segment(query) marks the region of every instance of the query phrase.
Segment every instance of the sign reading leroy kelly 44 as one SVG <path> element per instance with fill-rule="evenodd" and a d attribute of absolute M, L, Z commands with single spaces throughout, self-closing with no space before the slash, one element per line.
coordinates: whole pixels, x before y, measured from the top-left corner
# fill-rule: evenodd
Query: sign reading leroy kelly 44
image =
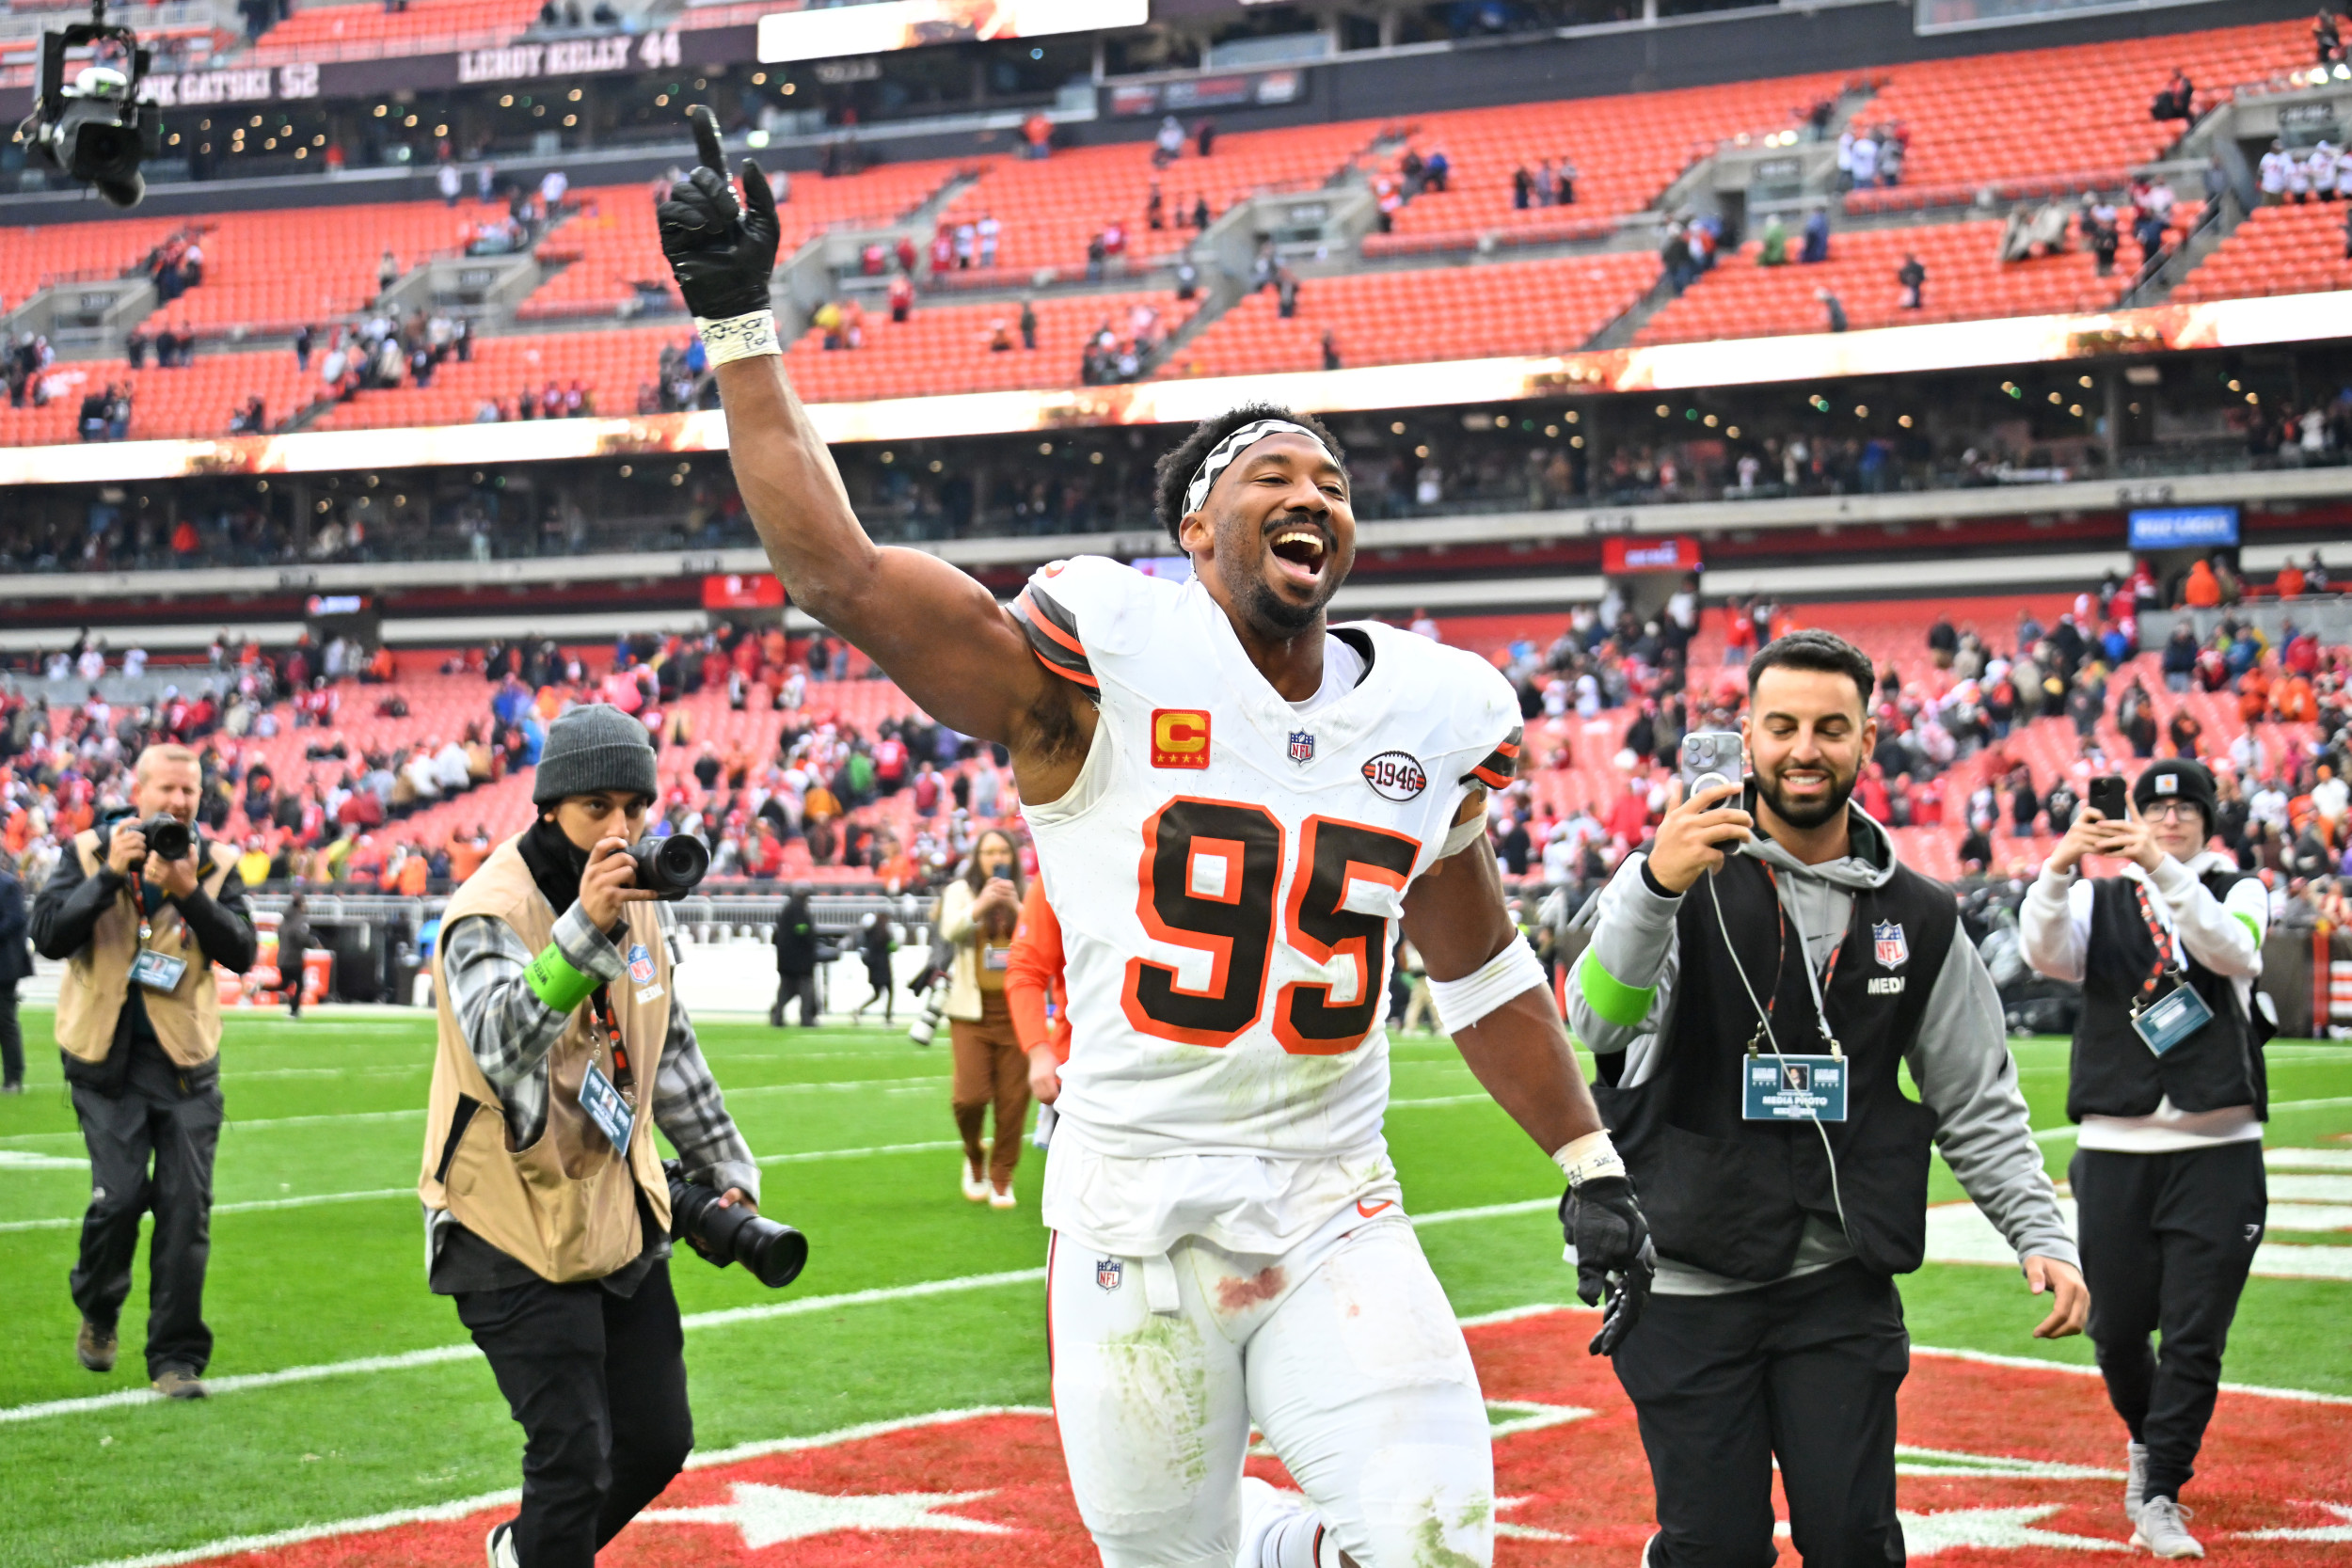
<path fill-rule="evenodd" d="M 456 56 L 457 80 L 461 84 L 536 79 L 678 66 L 681 56 L 677 31 L 672 30 L 637 36 L 624 35 L 547 43 L 531 43 L 461 52 Z"/>

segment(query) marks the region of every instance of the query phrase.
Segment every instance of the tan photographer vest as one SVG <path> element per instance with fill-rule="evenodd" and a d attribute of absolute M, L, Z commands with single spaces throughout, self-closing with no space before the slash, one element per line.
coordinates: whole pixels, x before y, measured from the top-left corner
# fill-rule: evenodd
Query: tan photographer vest
<path fill-rule="evenodd" d="M 171 1061 L 183 1068 L 197 1067 L 215 1059 L 220 1037 L 220 1014 L 212 965 L 175 905 L 161 902 L 150 923 L 149 938 L 141 943 L 139 899 L 133 884 L 126 881 L 95 924 L 89 941 L 68 960 L 56 1002 L 55 1027 L 57 1043 L 68 1055 L 90 1064 L 104 1061 L 113 1047 L 118 1022 L 131 986 L 131 972 L 142 946 L 186 962 L 177 986 L 169 993 L 143 988 L 143 1002 L 154 1036 Z M 209 866 L 199 884 L 209 896 L 217 897 L 238 853 L 227 846 L 207 842 L 202 845 Z M 97 875 L 106 863 L 97 830 L 77 834 L 72 845 L 86 878 Z"/>
<path fill-rule="evenodd" d="M 529 1148 L 510 1148 L 501 1099 L 480 1069 L 454 1013 L 439 949 L 433 963 L 439 1033 L 418 1194 L 427 1208 L 447 1212 L 469 1230 L 556 1284 L 602 1278 L 634 1260 L 644 1246 L 635 1194 L 644 1192 L 658 1224 L 669 1225 L 668 1187 L 650 1127 L 652 1093 L 669 1022 L 671 964 L 653 902 L 625 905 L 624 956 L 641 947 L 653 971 L 649 981 L 631 974 L 607 988 L 613 1014 L 633 1071 L 635 1109 L 627 1160 L 620 1159 L 580 1105 L 580 1090 L 590 1061 L 610 1078 L 614 1070 L 610 1044 L 596 1024 L 592 1001 L 581 1003 L 547 1059 L 548 1092 L 545 1127 Z M 539 890 L 513 838 L 501 844 L 450 901 L 441 921 L 444 933 L 469 915 L 504 921 L 534 956 L 551 945 L 556 914 Z"/>

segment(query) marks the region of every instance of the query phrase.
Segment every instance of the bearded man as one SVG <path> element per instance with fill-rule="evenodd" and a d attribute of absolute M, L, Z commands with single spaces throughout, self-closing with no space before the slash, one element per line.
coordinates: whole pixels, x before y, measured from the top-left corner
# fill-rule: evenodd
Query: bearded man
<path fill-rule="evenodd" d="M 1750 661 L 1745 780 L 1671 787 L 1668 809 L 1645 852 L 1630 854 L 1581 919 L 1593 935 L 1567 992 L 1571 1031 L 1597 1054 L 1597 1103 L 1644 1199 L 1660 1259 L 1651 1303 L 1613 1355 L 1652 1466 L 1660 1529 L 1645 1548 L 1648 1568 L 1769 1568 L 1775 1557 L 1772 1477 L 1777 1460 L 1795 1546 L 1810 1568 L 1882 1568 L 1905 1557 L 1896 1509 L 1896 1396 L 1909 1363 L 1897 1276 L 1922 1264 L 1931 1144 L 2016 1251 L 2033 1293 L 2054 1298 L 2035 1338 L 2080 1333 L 2090 1307 L 2076 1253 L 2030 1130 L 1995 987 L 1959 924 L 1950 889 L 1899 864 L 1891 835 L 1849 799 L 1878 738 L 1867 704 L 1876 677 L 1867 655 L 1825 631 L 1799 631 L 1772 641 Z"/>

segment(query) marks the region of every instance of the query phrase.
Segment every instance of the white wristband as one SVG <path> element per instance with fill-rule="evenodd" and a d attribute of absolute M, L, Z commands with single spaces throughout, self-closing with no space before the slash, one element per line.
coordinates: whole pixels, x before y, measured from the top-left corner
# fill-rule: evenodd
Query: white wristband
<path fill-rule="evenodd" d="M 1545 986 L 1545 974 L 1541 963 L 1525 941 L 1515 934 L 1505 947 L 1479 970 L 1458 980 L 1429 979 L 1432 999 L 1444 1030 L 1450 1035 L 1470 1027 L 1500 1006 L 1526 991 Z"/>
<path fill-rule="evenodd" d="M 782 355 L 773 310 L 761 309 L 738 317 L 720 319 L 696 318 L 695 325 L 712 367 L 737 360 L 765 356 Z"/>
<path fill-rule="evenodd" d="M 1453 857 L 1485 835 L 1486 825 L 1486 814 L 1483 811 L 1470 818 L 1453 825 L 1442 844 L 1438 859 L 1442 860 Z"/>
<path fill-rule="evenodd" d="M 1573 1188 L 1592 1180 L 1613 1177 L 1625 1178 L 1629 1172 L 1614 1148 L 1609 1133 L 1604 1130 L 1581 1136 L 1555 1150 L 1552 1157 Z"/>

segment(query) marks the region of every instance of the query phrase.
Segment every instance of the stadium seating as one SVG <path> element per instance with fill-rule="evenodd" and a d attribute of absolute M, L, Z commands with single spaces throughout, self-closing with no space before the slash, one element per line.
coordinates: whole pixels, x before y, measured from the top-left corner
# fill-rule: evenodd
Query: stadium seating
<path fill-rule="evenodd" d="M 188 366 L 134 372 L 120 359 L 54 364 L 44 374 L 53 398 L 46 407 L 13 408 L 0 401 L 0 445 L 23 446 L 73 441 L 82 396 L 114 383 L 129 383 L 135 406 L 129 435 L 132 439 L 225 436 L 231 414 L 251 395 L 262 396 L 268 420 L 279 423 L 305 405 L 315 393 L 316 381 L 301 373 L 291 352 L 281 351 L 198 355 Z"/>
<path fill-rule="evenodd" d="M 404 272 L 435 256 L 460 254 L 476 214 L 465 205 L 453 211 L 437 201 L 222 214 L 198 221 L 205 261 L 203 282 L 159 311 L 146 325 L 151 332 L 166 325 L 210 335 L 239 329 L 248 335 L 283 335 L 307 323 L 315 326 L 363 309 L 375 298 L 381 255 L 389 248 Z"/>
<path fill-rule="evenodd" d="M 528 320 L 612 314 L 645 297 L 641 282 L 650 283 L 675 307 L 676 294 L 659 245 L 654 214 L 654 191 L 643 184 L 575 188 L 569 198 L 581 210 L 546 237 L 536 250 L 543 262 L 569 262 L 526 299 L 517 314 Z M 897 221 L 919 206 L 966 166 L 951 160 L 881 166 L 853 176 L 829 179 L 811 174 L 795 175 L 778 214 L 784 230 L 779 254 L 787 258 L 809 238 L 834 225 L 875 227 Z"/>
<path fill-rule="evenodd" d="M 1377 129 L 1375 122 L 1357 121 L 1216 136 L 1210 158 L 1200 160 L 1188 141 L 1182 155 L 1163 168 L 1154 168 L 1150 143 L 1127 143 L 1061 151 L 1046 160 L 999 158 L 990 163 L 979 180 L 951 201 L 945 221 L 956 222 L 993 214 L 1002 224 L 998 268 L 1023 277 L 1037 269 L 1084 266 L 1090 238 L 1114 218 L 1125 229 L 1128 257 L 1144 262 L 1180 248 L 1197 232 L 1177 226 L 1202 196 L 1216 216 L 1255 192 L 1314 189 L 1325 184 L 1369 145 Z M 1169 228 L 1154 232 L 1145 223 L 1150 189 L 1155 182 L 1160 185 Z"/>
<path fill-rule="evenodd" d="M 366 58 L 494 46 L 522 34 L 537 17 L 540 0 L 413 0 L 398 11 L 363 0 L 339 4 L 306 5 L 264 34 L 245 57 L 257 63 L 296 58 L 308 61 Z"/>
<path fill-rule="evenodd" d="M 2176 66 L 2186 69 L 2196 84 L 2200 113 L 2230 98 L 2235 85 L 2263 80 L 2281 69 L 2305 63 L 2310 52 L 2308 21 L 2280 22 L 2137 40 L 1985 55 L 1901 66 L 1851 122 L 1859 130 L 1895 122 L 1910 132 L 1900 185 L 1851 193 L 1845 201 L 1849 212 L 1882 211 L 1971 201 L 1988 184 L 2008 198 L 2066 190 L 2121 188 L 2133 167 L 2157 157 L 2185 129 L 2179 121 L 2153 121 L 2149 106 Z"/>
<path fill-rule="evenodd" d="M 2347 209 L 2333 203 L 2259 208 L 2196 267 L 2169 296 L 2175 301 L 2189 302 L 2352 288 L 2352 261 L 2347 261 L 2344 227 Z"/>
<path fill-rule="evenodd" d="M 2091 256 L 2079 250 L 2007 264 L 1996 260 L 2003 224 L 1991 221 L 1836 233 L 1827 262 L 1766 267 L 1757 263 L 1760 241 L 1722 261 L 1650 319 L 1635 337 L 1639 344 L 1823 331 L 1826 309 L 1813 291 L 1827 286 L 1842 304 L 1852 328 L 2106 309 L 2130 281 L 2130 267 L 2120 263 L 2113 277 L 2099 278 Z M 1895 274 L 1908 253 L 1916 253 L 1927 271 L 1922 310 L 1902 309 Z"/>
<path fill-rule="evenodd" d="M 1188 319 L 1193 308 L 1163 293 L 1095 294 L 1039 298 L 1035 303 L 1039 325 L 1037 349 L 993 352 L 988 347 L 996 323 L 1003 323 L 1018 345 L 1016 305 L 918 306 L 906 325 L 893 324 L 883 312 L 867 315 L 862 349 L 826 352 L 814 329 L 787 350 L 786 364 L 797 390 L 811 403 L 852 402 L 958 392 L 1075 386 L 1087 336 L 1106 323 L 1120 339 L 1128 336 L 1130 309 L 1139 302 L 1159 310 L 1161 331 L 1173 332 Z"/>
<path fill-rule="evenodd" d="M 1241 301 L 1178 353 L 1167 374 L 1229 375 L 1322 368 L 1322 334 L 1330 331 L 1344 366 L 1408 362 L 1429 358 L 1433 343 L 1442 343 L 1449 357 L 1533 355 L 1576 350 L 1656 283 L 1660 264 L 1655 255 L 1644 251 L 1606 253 L 1550 261 L 1316 277 L 1301 284 L 1295 317 L 1280 318 L 1273 290 L 1263 291 Z"/>
<path fill-rule="evenodd" d="M 132 270 L 158 245 L 188 225 L 187 220 L 164 217 L 131 217 L 119 220 L 0 228 L 0 300 L 11 309 L 47 283 L 118 277 Z"/>
<path fill-rule="evenodd" d="M 1392 168 L 1406 145 L 1425 156 L 1441 149 L 1453 168 L 1446 190 L 1416 196 L 1394 214 L 1392 236 L 1366 244 L 1368 254 L 1434 244 L 1466 245 L 1482 233 L 1551 229 L 1583 220 L 1612 219 L 1646 209 L 1684 168 L 1731 136 L 1783 130 L 1820 99 L 1837 97 L 1848 82 L 1842 75 L 1817 74 L 1702 87 L 1416 116 L 1388 164 Z M 1575 204 L 1564 207 L 1513 208 L 1513 171 L 1565 156 L 1578 169 Z"/>
<path fill-rule="evenodd" d="M 445 359 L 426 388 L 406 383 L 397 388 L 364 391 L 324 414 L 311 428 L 325 430 L 471 423 L 485 399 L 503 404 L 511 417 L 519 394 L 536 394 L 551 381 L 564 388 L 578 380 L 591 396 L 596 413 L 627 415 L 636 411 L 640 386 L 655 382 L 660 348 L 691 338 L 691 328 L 683 324 L 668 327 L 477 339 L 470 360 Z"/>

